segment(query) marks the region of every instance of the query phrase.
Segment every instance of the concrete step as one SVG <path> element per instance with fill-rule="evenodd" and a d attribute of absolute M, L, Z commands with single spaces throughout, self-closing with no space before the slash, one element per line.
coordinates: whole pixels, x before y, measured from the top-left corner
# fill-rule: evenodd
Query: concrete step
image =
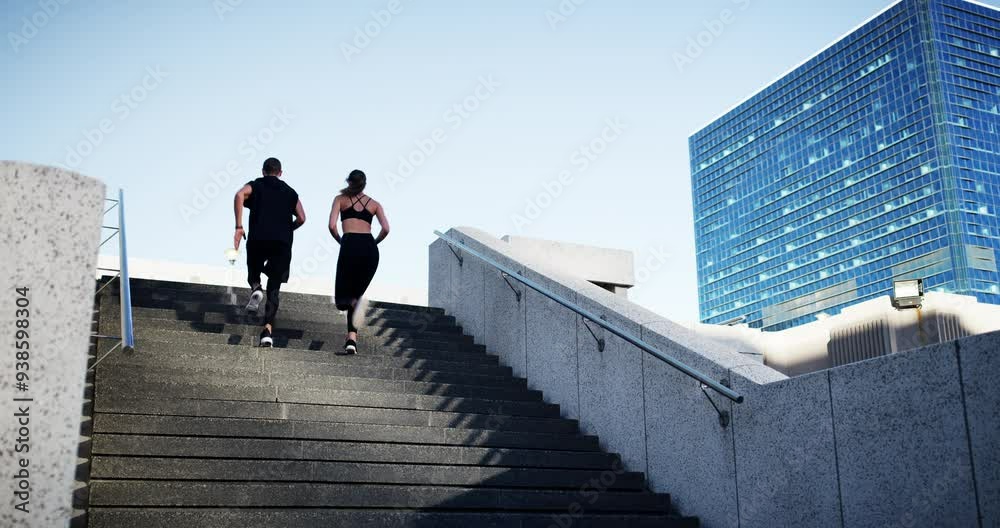
<path fill-rule="evenodd" d="M 217 311 L 197 309 L 191 310 L 184 310 L 161 308 L 150 308 L 133 305 L 133 318 L 146 319 L 160 319 L 219 324 L 260 324 L 262 317 L 245 314 L 242 307 L 226 307 Z M 277 315 L 277 326 L 293 328 L 316 327 L 339 329 L 346 328 L 346 316 L 333 313 L 329 314 L 297 310 L 282 306 Z M 413 322 L 403 319 L 369 319 L 359 326 L 382 332 L 390 332 L 394 331 L 412 333 L 423 332 L 445 334 L 461 334 L 461 328 L 452 321 L 444 323 L 429 323 Z M 108 312 L 102 315 L 102 320 L 112 321 L 117 320 L 118 308 L 107 308 Z"/>
<path fill-rule="evenodd" d="M 136 353 L 111 355 L 99 368 L 94 381 L 90 474 L 92 478 L 86 519 L 93 526 L 507 526 L 520 528 L 560 526 L 697 526 L 697 520 L 671 517 L 669 496 L 646 493 L 644 475 L 625 472 L 617 455 L 601 452 L 597 437 L 582 435 L 577 421 L 560 418 L 560 407 L 547 403 L 468 335 L 443 310 L 373 302 L 359 340 L 361 355 L 339 356 L 346 328 L 329 297 L 283 293 L 275 348 L 255 348 L 260 322 L 242 313 L 249 290 L 142 280 L 132 282 L 138 341 Z M 119 317 L 116 295 L 111 287 L 102 295 L 101 330 L 115 327 Z"/>
<path fill-rule="evenodd" d="M 526 490 L 428 486 L 405 486 L 365 484 L 204 482 L 131 480 L 93 480 L 91 484 L 91 504 L 95 506 L 114 506 L 251 507 L 395 508 L 434 510 L 499 510 L 565 512 L 575 503 L 578 507 L 583 498 L 580 491 Z M 594 494 L 586 509 L 591 512 L 656 513 L 669 514 L 670 496 L 646 493 L 606 491 Z"/>
<path fill-rule="evenodd" d="M 232 292 L 243 298 L 248 298 L 250 291 L 248 287 L 240 287 L 234 288 L 226 286 L 200 284 L 144 279 L 131 279 L 131 294 L 140 296 L 154 292 L 168 296 L 175 297 L 181 294 L 196 295 L 224 295 Z M 330 295 L 305 294 L 285 291 L 281 293 L 282 303 L 309 304 L 330 304 Z M 404 304 L 374 300 L 369 303 L 372 308 L 380 308 L 404 310 L 419 312 L 429 312 L 444 315 L 444 310 L 440 308 Z M 118 293 L 120 289 L 117 282 L 104 290 L 109 295 Z"/>
<path fill-rule="evenodd" d="M 618 455 L 597 451 L 578 451 L 460 446 L 424 445 L 409 443 L 392 444 L 366 442 L 210 437 L 99 433 L 93 439 L 93 454 L 98 455 L 222 458 L 242 459 L 303 460 L 413 464 L 438 464 L 522 468 L 586 469 L 622 471 Z"/>
<path fill-rule="evenodd" d="M 467 466 L 388 464 L 345 462 L 192 458 L 96 456 L 92 462 L 91 479 L 111 479 L 252 482 L 303 482 L 349 484 L 386 484 L 498 488 L 579 489 L 591 482 L 599 482 L 602 476 L 601 471 Z M 644 479 L 640 473 L 623 472 L 607 478 L 606 489 L 621 491 L 643 491 Z"/>
<path fill-rule="evenodd" d="M 491 375 L 457 372 L 442 372 L 412 368 L 383 368 L 361 365 L 312 363 L 304 368 L 292 368 L 280 359 L 255 361 L 221 361 L 217 358 L 194 360 L 190 357 L 165 356 L 160 358 L 134 354 L 124 355 L 112 362 L 105 361 L 98 365 L 98 371 L 129 367 L 151 372 L 164 369 L 172 371 L 183 370 L 190 374 L 200 374 L 224 377 L 234 374 L 241 375 L 279 375 L 297 374 L 313 376 L 334 376 L 352 378 L 363 378 L 431 383 L 443 383 L 484 387 L 526 388 L 528 382 L 523 378 L 516 378 L 506 373 Z"/>
<path fill-rule="evenodd" d="M 312 422 L 304 421 L 135 415 L 97 413 L 95 417 L 95 433 L 245 438 L 283 438 L 303 440 L 328 440 L 357 442 L 408 443 L 514 448 L 526 448 L 574 451 L 595 451 L 600 448 L 596 437 L 574 435 L 445 428 Z"/>
<path fill-rule="evenodd" d="M 285 348 L 277 347 L 267 348 L 245 345 L 234 345 L 182 343 L 144 339 L 136 339 L 136 355 L 143 355 L 149 357 L 182 354 L 186 352 L 222 354 L 247 360 L 255 358 L 266 358 L 328 361 L 334 361 L 340 354 L 331 351 Z M 498 365 L 500 360 L 495 356 L 474 352 L 440 350 L 429 348 L 416 348 L 393 345 L 382 345 L 376 346 L 369 343 L 367 348 L 362 341 L 358 357 L 376 357 L 437 360 L 464 363 Z"/>
<path fill-rule="evenodd" d="M 564 434 L 579 434 L 578 421 L 565 419 L 528 418 L 502 415 L 387 409 L 364 407 L 325 405 L 311 405 L 265 402 L 243 402 L 196 400 L 167 400 L 156 398 L 124 398 L 108 397 L 102 399 L 96 410 L 102 413 L 205 417 L 255 418 L 259 419 L 354 423 L 386 425 L 426 426 L 444 428 L 476 429 Z"/>
<path fill-rule="evenodd" d="M 88 524 L 88 517 L 87 515 L 86 502 L 78 507 L 74 504 L 69 525 L 70 528 L 87 528 Z"/>
<path fill-rule="evenodd" d="M 483 387 L 518 388 L 526 389 L 527 381 L 523 378 L 515 378 L 508 374 L 490 375 L 462 372 L 442 372 L 412 368 L 383 368 L 363 365 L 314 363 L 306 365 L 300 363 L 291 368 L 279 360 L 271 361 L 220 361 L 216 358 L 205 360 L 193 360 L 189 357 L 168 357 L 156 358 L 144 357 L 137 361 L 136 355 L 123 355 L 114 362 L 105 361 L 97 367 L 98 371 L 106 371 L 121 368 L 175 375 L 202 375 L 223 378 L 230 376 L 289 376 L 293 373 L 311 376 L 327 376 L 464 385 Z"/>
<path fill-rule="evenodd" d="M 295 373 L 232 371 L 222 374 L 215 372 L 157 367 L 147 368 L 116 364 L 108 365 L 100 364 L 98 375 L 101 382 L 116 385 L 120 383 L 168 383 L 173 381 L 207 385 L 251 387 L 276 387 L 279 393 L 286 388 L 296 388 L 318 390 L 333 390 L 442 396 L 480 398 L 503 401 L 542 401 L 542 393 L 522 387 L 509 386 L 481 386 L 469 384 L 453 384 L 372 378 L 356 378 L 328 375 L 316 375 L 300 372 Z"/>
<path fill-rule="evenodd" d="M 228 344 L 241 344 L 256 345 L 262 327 L 258 325 L 235 325 L 193 322 L 159 319 L 135 319 L 134 324 L 136 338 L 149 338 L 159 340 L 176 340 L 180 342 L 218 342 Z M 474 343 L 472 337 L 456 334 L 448 334 L 393 332 L 378 333 L 362 327 L 359 332 L 359 344 L 384 346 L 389 345 L 405 346 L 485 353 L 485 347 Z M 272 335 L 277 347 L 324 349 L 343 346 L 347 330 L 337 330 L 330 327 L 308 330 L 278 327 Z M 108 332 L 117 331 L 118 323 L 116 319 L 107 323 L 104 327 Z"/>
<path fill-rule="evenodd" d="M 132 295 L 132 309 L 139 308 L 168 310 L 176 312 L 196 312 L 231 313 L 243 315 L 249 298 L 237 296 L 235 302 L 229 295 L 211 299 L 169 299 L 158 296 L 146 295 L 140 296 Z M 417 312 L 408 310 L 377 308 L 369 308 L 365 313 L 365 318 L 368 324 L 380 324 L 384 326 L 393 326 L 389 322 L 405 327 L 456 326 L 456 319 L 452 316 L 428 312 Z M 283 302 L 280 309 L 280 314 L 288 314 L 289 319 L 315 320 L 328 321 L 345 320 L 346 312 L 339 310 L 332 304 L 287 304 Z M 114 310 L 118 309 L 118 305 L 112 305 Z M 308 317 L 318 317 L 316 320 Z"/>
<path fill-rule="evenodd" d="M 172 322 L 159 326 L 145 326 L 135 329 L 135 338 L 176 343 L 221 344 L 255 346 L 259 344 L 260 327 L 204 326 L 197 323 L 195 329 L 181 322 Z M 436 339 L 425 334 L 416 338 L 373 335 L 362 330 L 357 341 L 362 351 L 384 346 L 388 346 L 486 354 L 485 347 L 475 344 L 464 338 L 446 338 Z M 322 333 L 279 330 L 272 335 L 275 347 L 308 350 L 341 351 L 345 341 L 346 333 Z M 294 334 L 301 337 L 288 337 Z"/>
<path fill-rule="evenodd" d="M 491 400 L 479 398 L 440 396 L 398 393 L 354 391 L 292 387 L 201 384 L 179 382 L 119 380 L 116 384 L 104 384 L 95 397 L 99 405 L 103 397 L 181 398 L 211 400 L 274 402 L 350 406 L 486 414 L 499 414 L 517 416 L 555 418 L 560 417 L 559 406 L 537 401 Z"/>
<path fill-rule="evenodd" d="M 512 376 L 512 369 L 492 362 L 472 363 L 448 356 L 444 359 L 423 359 L 412 356 L 413 350 L 399 349 L 397 355 L 379 354 L 363 354 L 348 356 L 323 352 L 274 348 L 245 348 L 235 352 L 228 347 L 222 346 L 216 348 L 195 346 L 184 349 L 171 348 L 165 353 L 153 353 L 144 349 L 131 354 L 112 354 L 101 363 L 126 364 L 145 366 L 202 365 L 207 367 L 236 368 L 246 365 L 261 365 L 261 371 L 272 371 L 349 372 L 349 368 L 370 369 L 402 369 L 423 372 L 463 373 L 485 376 Z"/>
<path fill-rule="evenodd" d="M 699 528 L 697 519 L 658 514 L 605 514 L 586 511 L 572 516 L 568 511 L 539 514 L 512 512 L 433 512 L 398 510 L 308 509 L 277 509 L 159 508 L 139 509 L 95 507 L 89 512 L 91 528 L 119 528 L 124 526 L 150 528 L 174 528 L 178 526 L 189 528 L 238 528 L 255 527 L 282 528 L 350 528 L 369 527 L 392 528 L 580 528 Z"/>

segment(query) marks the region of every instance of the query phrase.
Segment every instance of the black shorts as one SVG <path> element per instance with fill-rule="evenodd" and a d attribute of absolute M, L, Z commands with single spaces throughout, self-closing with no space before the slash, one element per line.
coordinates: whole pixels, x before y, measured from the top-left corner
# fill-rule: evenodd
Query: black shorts
<path fill-rule="evenodd" d="M 271 241 L 253 240 L 247 242 L 247 262 L 250 281 L 259 280 L 259 276 L 262 272 L 268 276 L 269 280 L 278 280 L 282 283 L 287 283 L 289 278 L 291 255 L 291 246 L 281 241 Z"/>

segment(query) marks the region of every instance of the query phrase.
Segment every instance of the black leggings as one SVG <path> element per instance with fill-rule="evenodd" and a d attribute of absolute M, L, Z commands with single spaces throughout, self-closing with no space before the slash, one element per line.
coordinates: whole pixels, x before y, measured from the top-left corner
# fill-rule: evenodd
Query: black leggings
<path fill-rule="evenodd" d="M 345 233 L 342 238 L 337 265 L 334 300 L 338 309 L 347 311 L 348 332 L 358 332 L 353 323 L 353 316 L 357 302 L 365 293 L 373 278 L 379 264 L 379 252 L 373 236 L 369 234 L 355 233 Z"/>
<path fill-rule="evenodd" d="M 283 242 L 273 241 L 260 241 L 254 240 L 247 243 L 248 282 L 252 290 L 261 286 L 261 272 L 269 276 L 266 289 L 267 297 L 264 324 L 269 324 L 273 326 L 280 301 L 280 285 L 288 280 L 291 257 L 291 247 Z"/>

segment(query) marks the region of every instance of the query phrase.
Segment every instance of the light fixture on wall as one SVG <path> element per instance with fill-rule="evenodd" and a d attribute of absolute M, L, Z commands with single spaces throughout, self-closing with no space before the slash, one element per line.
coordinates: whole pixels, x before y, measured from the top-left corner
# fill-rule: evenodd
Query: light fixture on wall
<path fill-rule="evenodd" d="M 906 309 L 921 308 L 924 294 L 923 282 L 921 278 L 912 280 L 906 280 L 894 281 L 893 286 L 893 290 L 891 298 L 892 304 L 896 309 Z"/>
<path fill-rule="evenodd" d="M 735 326 L 740 325 L 745 323 L 747 319 L 747 315 L 743 315 L 736 317 L 718 324 L 722 326 Z"/>

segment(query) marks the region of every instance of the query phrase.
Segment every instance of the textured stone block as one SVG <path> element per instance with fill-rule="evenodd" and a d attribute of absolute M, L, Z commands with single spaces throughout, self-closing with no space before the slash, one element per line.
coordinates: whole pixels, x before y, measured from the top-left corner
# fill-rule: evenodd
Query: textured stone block
<path fill-rule="evenodd" d="M 429 306 L 445 309 L 451 316 L 454 312 L 454 303 L 456 289 L 452 279 L 453 268 L 458 264 L 448 245 L 444 240 L 436 239 L 429 247 L 428 274 L 429 272 L 428 295 Z"/>
<path fill-rule="evenodd" d="M 488 265 L 471 255 L 463 255 L 463 261 L 454 272 L 454 279 L 457 285 L 459 294 L 454 301 L 454 313 L 457 321 L 466 335 L 472 336 L 477 344 L 483 344 L 486 331 L 486 318 L 485 275 Z"/>
<path fill-rule="evenodd" d="M 13 351 L 17 320 L 27 320 L 29 367 L 26 391 L 15 390 L 15 354 L 5 352 L 0 390 L 4 394 L 2 435 L 9 443 L 0 454 L 0 463 L 5 469 L 5 506 L 0 513 L 0 526 L 66 526 L 71 516 L 71 498 L 80 430 L 84 387 L 95 283 L 94 278 L 105 194 L 103 183 L 62 169 L 6 161 L 0 163 L 0 249 L 2 256 L 0 325 Z M 18 484 L 13 478 L 21 458 L 28 459 L 31 491 L 27 513 L 13 509 L 17 501 L 11 494 Z M 14 417 L 19 406 L 28 406 L 27 429 L 31 452 L 17 453 L 12 450 L 20 429 Z M 29 288 L 20 306 L 15 288 Z M 13 402 L 14 397 L 33 398 L 32 402 Z M 19 307 L 28 312 L 18 314 Z"/>
<path fill-rule="evenodd" d="M 626 468 L 635 471 L 646 471 L 646 448 L 644 435 L 636 433 L 644 430 L 645 412 L 643 404 L 643 392 L 642 357 L 645 352 L 593 322 L 586 323 L 579 317 L 577 330 L 580 379 L 580 415 L 581 429 L 587 433 L 600 436 L 602 447 L 621 456 Z M 581 307 L 599 316 L 604 316 L 609 323 L 637 337 L 640 333 L 639 324 L 606 309 L 598 302 L 585 298 L 577 298 Z M 598 340 L 591 334 L 591 328 L 598 338 L 604 339 L 605 345 L 603 352 L 599 350 Z"/>
<path fill-rule="evenodd" d="M 779 526 L 842 527 L 828 372 L 821 372 L 766 385 L 760 385 L 738 377 L 734 378 L 734 388 L 745 395 L 745 403 L 734 405 L 733 428 L 735 438 L 737 477 L 741 528 L 765 528 Z"/>
<path fill-rule="evenodd" d="M 735 475 L 733 431 L 720 425 L 719 417 L 709 398 L 721 409 L 732 414 L 732 405 L 727 399 L 710 391 L 708 397 L 702 392 L 700 383 L 649 354 L 643 355 L 644 403 L 646 411 L 645 429 L 634 433 L 645 435 L 649 469 L 647 475 L 651 489 L 655 491 L 669 491 L 676 507 L 683 515 L 699 515 L 703 527 L 709 528 L 738 526 Z M 669 340 L 655 334 L 650 335 L 644 330 L 643 338 L 662 352 L 681 359 L 714 379 L 728 379 L 728 371 L 703 359 L 697 362 L 695 355 Z"/>
<path fill-rule="evenodd" d="M 486 323 L 484 344 L 490 352 L 499 355 L 501 365 L 511 366 L 515 376 L 527 377 L 526 365 L 527 361 L 526 348 L 527 344 L 525 335 L 526 293 L 527 287 L 512 278 L 508 278 L 510 286 L 497 270 L 487 270 L 485 274 L 485 315 Z M 511 286 L 521 295 L 519 301 Z"/>
<path fill-rule="evenodd" d="M 982 526 L 1000 526 L 1000 392 L 996 378 L 1000 368 L 1000 332 L 963 339 L 957 343 L 963 383 L 966 411 L 976 484 L 982 518 Z"/>
<path fill-rule="evenodd" d="M 955 346 L 949 343 L 853 364 L 830 370 L 830 380 L 845 526 L 910 526 L 965 527 L 977 525 L 975 497 Z"/>
<path fill-rule="evenodd" d="M 529 388 L 544 390 L 546 401 L 560 405 L 563 418 L 579 418 L 579 379 L 577 349 L 577 314 L 536 291 L 528 289 L 525 297 L 527 358 L 526 365 Z M 545 280 L 550 291 L 572 302 L 576 299 L 575 292 Z M 543 282 L 544 277 L 528 269 L 524 275 L 530 280 Z"/>

